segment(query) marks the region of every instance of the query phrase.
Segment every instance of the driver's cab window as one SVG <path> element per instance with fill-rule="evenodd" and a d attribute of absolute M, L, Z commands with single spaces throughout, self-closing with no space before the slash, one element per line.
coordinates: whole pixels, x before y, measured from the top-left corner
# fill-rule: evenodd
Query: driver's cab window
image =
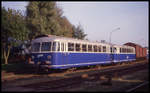
<path fill-rule="evenodd" d="M 60 51 L 60 42 L 53 42 L 52 49 L 52 51 Z"/>
<path fill-rule="evenodd" d="M 52 49 L 52 51 L 56 51 L 56 42 L 53 42 Z"/>

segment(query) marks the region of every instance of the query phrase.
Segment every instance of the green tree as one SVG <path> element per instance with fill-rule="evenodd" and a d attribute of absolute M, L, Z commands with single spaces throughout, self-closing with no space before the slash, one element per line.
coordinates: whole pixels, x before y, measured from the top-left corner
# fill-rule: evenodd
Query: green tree
<path fill-rule="evenodd" d="M 73 38 L 84 39 L 86 39 L 84 38 L 88 35 L 86 34 L 85 34 L 81 25 L 79 24 L 77 27 L 73 26 L 72 30 L 73 28 Z"/>
<path fill-rule="evenodd" d="M 73 32 L 72 25 L 65 16 L 64 16 L 60 18 L 59 23 L 61 27 L 61 36 L 68 37 L 72 37 L 73 36 Z"/>
<path fill-rule="evenodd" d="M 58 14 L 56 10 L 56 6 L 55 2 L 48 2 L 32 1 L 32 3 L 31 1 L 27 7 L 27 25 L 30 30 L 31 30 L 30 35 L 30 39 L 31 39 L 38 35 L 46 34 L 59 35 L 60 33 L 60 29 L 61 29 L 59 24 L 57 20 L 56 20 L 58 16 L 57 14 Z"/>
<path fill-rule="evenodd" d="M 21 12 L 20 11 L 16 11 L 12 9 L 8 9 L 7 11 L 4 7 L 0 10 L 2 10 L 2 14 L 1 18 L 2 20 L 1 35 L 1 45 L 2 45 L 1 49 L 2 53 L 2 57 L 4 58 L 5 62 L 5 64 L 8 64 L 8 59 L 10 52 L 10 48 L 13 46 L 17 45 L 17 42 L 14 42 L 14 40 L 21 40 L 21 41 L 29 39 L 28 38 L 28 29 L 26 27 L 25 17 L 21 15 Z M 13 40 L 11 39 L 10 41 L 10 38 L 11 38 L 15 39 Z"/>
<path fill-rule="evenodd" d="M 30 30 L 30 34 L 29 35 L 30 39 L 34 39 L 33 38 L 39 35 L 48 34 L 60 36 L 71 37 L 82 39 L 84 39 L 86 35 L 86 33 L 85 35 L 82 28 L 81 30 L 81 26 L 78 26 L 77 28 L 73 26 L 65 16 L 62 16 L 63 12 L 62 9 L 57 6 L 55 2 L 51 2 L 45 1 L 46 2 L 36 1 L 31 1 L 27 7 L 27 18 L 26 16 L 27 21 L 27 25 Z"/>

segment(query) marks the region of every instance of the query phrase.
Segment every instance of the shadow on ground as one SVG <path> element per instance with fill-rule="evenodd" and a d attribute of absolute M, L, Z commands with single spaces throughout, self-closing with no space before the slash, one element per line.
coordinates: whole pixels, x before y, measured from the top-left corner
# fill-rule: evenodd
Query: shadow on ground
<path fill-rule="evenodd" d="M 51 69 L 48 71 L 46 71 L 42 69 L 38 69 L 33 66 L 33 65 L 25 63 L 26 62 L 18 62 L 9 64 L 5 65 L 7 64 L 2 64 L 2 70 L 6 72 L 7 73 L 22 74 L 45 74 L 56 73 L 60 73 L 65 71 L 67 70 L 57 70 Z"/>

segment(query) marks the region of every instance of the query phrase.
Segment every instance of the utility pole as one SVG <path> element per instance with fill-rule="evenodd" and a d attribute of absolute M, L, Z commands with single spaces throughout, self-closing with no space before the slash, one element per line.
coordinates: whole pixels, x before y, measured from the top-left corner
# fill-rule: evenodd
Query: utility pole
<path fill-rule="evenodd" d="M 110 32 L 110 36 L 109 39 L 111 45 L 111 38 L 112 32 L 114 32 L 118 30 L 120 30 L 120 28 L 117 28 L 115 29 Z"/>
<path fill-rule="evenodd" d="M 111 38 L 112 32 L 114 32 L 120 30 L 120 28 L 119 27 L 115 29 L 110 32 L 109 40 L 110 46 L 110 53 L 111 51 L 110 56 L 111 61 L 114 59 L 112 58 L 113 56 L 112 57 L 113 49 L 113 45 L 111 43 Z"/>

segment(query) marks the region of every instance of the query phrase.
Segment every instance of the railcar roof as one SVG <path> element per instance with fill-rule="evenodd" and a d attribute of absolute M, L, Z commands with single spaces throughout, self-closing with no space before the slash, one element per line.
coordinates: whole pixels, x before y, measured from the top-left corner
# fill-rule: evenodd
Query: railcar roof
<path fill-rule="evenodd" d="M 32 43 L 37 42 L 44 42 L 57 41 L 70 42 L 80 43 L 84 43 L 97 44 L 105 45 L 109 45 L 109 44 L 97 42 L 85 40 L 78 39 L 66 37 L 57 36 L 51 35 L 46 36 L 48 37 L 40 37 L 33 40 L 32 39 Z"/>
<path fill-rule="evenodd" d="M 113 45 L 115 47 L 121 47 L 128 48 L 126 47 L 130 48 L 134 48 L 133 47 L 125 45 L 120 45 L 105 43 L 97 42 L 85 40 L 78 39 L 66 37 L 57 36 L 53 35 L 48 35 L 46 36 L 37 38 L 33 40 L 32 39 L 32 43 L 37 42 L 47 42 L 56 41 L 69 42 L 80 43 L 84 43 L 88 44 L 86 43 L 90 44 L 94 44 L 107 45 L 105 46 L 109 45 Z"/>

